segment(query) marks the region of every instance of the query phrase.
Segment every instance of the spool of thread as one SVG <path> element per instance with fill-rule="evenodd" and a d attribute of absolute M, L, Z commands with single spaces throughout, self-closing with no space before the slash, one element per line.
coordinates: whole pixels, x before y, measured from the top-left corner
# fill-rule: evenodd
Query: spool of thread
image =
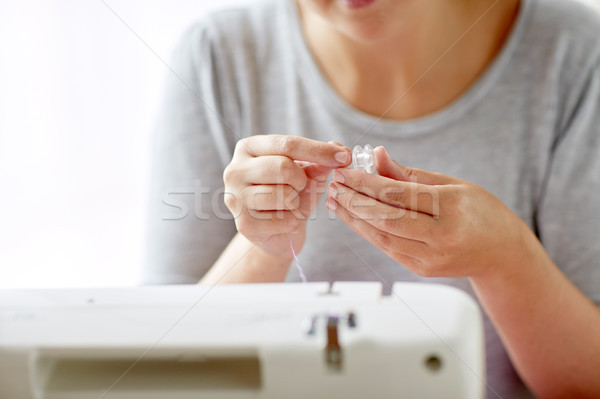
<path fill-rule="evenodd" d="M 375 158 L 372 147 L 367 143 L 364 148 L 359 145 L 355 146 L 352 153 L 352 163 L 351 167 L 354 169 L 360 170 L 370 174 L 376 173 L 376 167 Z"/>

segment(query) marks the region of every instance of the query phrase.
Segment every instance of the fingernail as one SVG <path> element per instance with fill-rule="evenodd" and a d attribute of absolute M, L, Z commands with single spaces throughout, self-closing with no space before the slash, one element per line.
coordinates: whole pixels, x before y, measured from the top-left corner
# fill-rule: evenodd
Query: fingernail
<path fill-rule="evenodd" d="M 328 198 L 326 202 L 326 204 L 327 208 L 333 211 L 337 208 L 337 203 L 334 199 L 330 198 Z"/>
<path fill-rule="evenodd" d="M 342 183 L 344 183 L 344 177 L 337 169 L 333 174 L 332 179 L 337 182 Z"/>
<path fill-rule="evenodd" d="M 336 198 L 337 194 L 337 192 L 336 188 L 332 185 L 330 185 L 327 190 L 329 195 L 333 198 Z"/>
<path fill-rule="evenodd" d="M 337 152 L 334 156 L 335 160 L 339 163 L 341 164 L 345 164 L 349 162 L 349 160 L 350 154 L 346 151 L 342 151 L 344 152 Z"/>

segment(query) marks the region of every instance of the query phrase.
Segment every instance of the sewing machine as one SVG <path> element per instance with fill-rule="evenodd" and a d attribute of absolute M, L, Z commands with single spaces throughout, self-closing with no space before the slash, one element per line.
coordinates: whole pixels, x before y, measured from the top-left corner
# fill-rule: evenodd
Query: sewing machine
<path fill-rule="evenodd" d="M 456 289 L 440 285 L 396 283 L 390 296 L 381 296 L 381 284 L 340 282 L 331 285 L 327 283 L 202 286 L 173 286 L 103 289 L 37 290 L 0 290 L 0 399 L 98 399 L 167 398 L 171 399 L 358 398 L 482 398 L 484 394 L 484 352 L 482 321 L 478 306 L 468 295 Z"/>

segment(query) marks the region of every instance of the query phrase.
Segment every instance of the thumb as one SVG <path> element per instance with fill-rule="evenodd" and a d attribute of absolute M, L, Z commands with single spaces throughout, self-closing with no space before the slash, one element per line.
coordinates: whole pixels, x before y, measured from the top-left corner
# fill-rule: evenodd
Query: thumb
<path fill-rule="evenodd" d="M 319 164 L 315 163 L 304 162 L 296 161 L 304 170 L 307 177 L 318 182 L 325 182 L 327 179 L 333 168 Z M 347 152 L 350 159 L 352 153 L 350 149 L 344 146 L 340 143 L 336 141 L 329 141 L 328 144 L 333 144 L 340 147 Z"/>
<path fill-rule="evenodd" d="M 441 185 L 450 183 L 451 178 L 441 174 L 428 172 L 423 170 L 408 167 L 401 165 L 394 161 L 384 147 L 380 146 L 374 149 L 377 171 L 379 175 L 397 180 L 417 183 L 429 185 Z"/>

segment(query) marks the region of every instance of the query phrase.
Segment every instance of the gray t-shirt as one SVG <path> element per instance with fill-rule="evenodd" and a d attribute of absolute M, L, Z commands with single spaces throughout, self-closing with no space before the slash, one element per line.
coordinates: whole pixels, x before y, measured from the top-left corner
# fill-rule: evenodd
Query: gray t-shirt
<path fill-rule="evenodd" d="M 156 139 L 146 280 L 155 283 L 194 283 L 207 271 L 235 233 L 234 222 L 222 202 L 222 171 L 229 162 L 237 139 L 254 134 L 282 134 L 299 135 L 325 141 L 336 140 L 348 146 L 359 144 L 383 145 L 398 163 L 446 174 L 475 182 L 497 196 L 533 229 L 558 267 L 595 303 L 600 304 L 600 132 L 600 20 L 595 13 L 571 0 L 523 0 L 517 20 L 505 45 L 489 68 L 462 96 L 438 112 L 410 121 L 379 120 L 352 107 L 338 96 L 321 73 L 304 40 L 293 0 L 273 0 L 215 13 L 192 26 L 184 36 L 174 56 Z M 355 280 L 436 282 L 456 286 L 475 296 L 467 278 L 422 278 L 405 269 L 333 217 L 321 202 L 309 225 L 306 245 L 299 257 L 309 281 Z M 485 316 L 488 397 L 517 398 L 530 396 L 515 372 L 494 328 Z M 290 268 L 289 281 L 299 281 L 296 269 Z"/>

